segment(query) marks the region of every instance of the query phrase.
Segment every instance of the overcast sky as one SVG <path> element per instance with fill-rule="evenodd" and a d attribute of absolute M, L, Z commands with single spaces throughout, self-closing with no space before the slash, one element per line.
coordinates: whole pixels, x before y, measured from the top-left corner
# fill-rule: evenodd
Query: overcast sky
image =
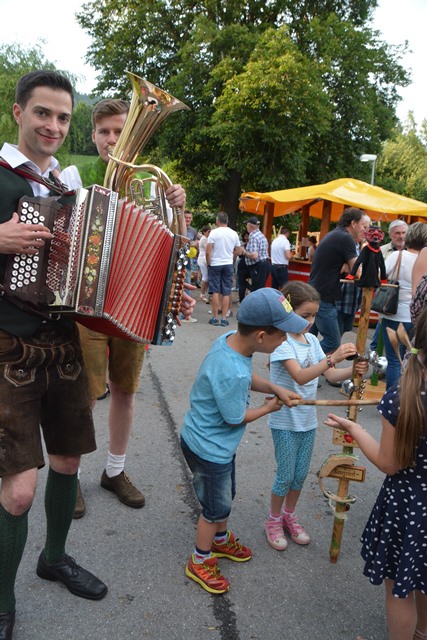
<path fill-rule="evenodd" d="M 83 61 L 89 44 L 89 38 L 77 24 L 74 17 L 82 5 L 84 0 L 69 0 L 62 2 L 55 0 L 44 0 L 40 3 L 29 0 L 0 0 L 0 14 L 2 18 L 2 27 L 0 37 L 0 44 L 20 43 L 27 47 L 39 43 L 46 57 L 60 68 L 74 73 L 79 79 L 76 87 L 79 92 L 89 93 L 95 84 L 96 72 Z M 409 110 L 413 111 L 418 125 L 427 115 L 427 85 L 424 68 L 427 57 L 427 0 L 379 0 L 379 7 L 376 12 L 374 27 L 382 32 L 384 40 L 392 44 L 400 44 L 408 40 L 412 53 L 408 54 L 402 62 L 405 67 L 412 69 L 413 85 L 401 91 L 403 100 L 398 109 L 398 116 L 404 120 Z M 14 14 L 17 8 L 20 15 Z"/>

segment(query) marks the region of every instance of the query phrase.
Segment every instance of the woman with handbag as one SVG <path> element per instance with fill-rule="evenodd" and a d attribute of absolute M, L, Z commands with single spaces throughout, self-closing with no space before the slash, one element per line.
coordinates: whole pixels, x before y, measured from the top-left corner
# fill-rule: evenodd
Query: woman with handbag
<path fill-rule="evenodd" d="M 405 251 L 396 251 L 387 258 L 385 263 L 388 280 L 397 281 L 399 289 L 397 311 L 392 315 L 381 315 L 383 331 L 385 352 L 388 363 L 386 371 L 386 389 L 397 383 L 401 372 L 401 362 L 388 336 L 387 327 L 395 331 L 401 322 L 409 335 L 413 327 L 409 308 L 412 297 L 412 273 L 414 264 L 420 250 L 427 246 L 427 224 L 418 221 L 408 227 L 405 242 Z M 401 358 L 403 358 L 404 347 L 398 347 L 402 349 Z"/>

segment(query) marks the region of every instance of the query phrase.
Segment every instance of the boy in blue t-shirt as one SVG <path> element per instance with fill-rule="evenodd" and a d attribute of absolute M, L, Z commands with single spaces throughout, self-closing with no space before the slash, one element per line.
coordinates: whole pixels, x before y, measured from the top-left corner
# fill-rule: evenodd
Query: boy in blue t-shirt
<path fill-rule="evenodd" d="M 306 328 L 307 322 L 293 312 L 292 307 L 279 291 L 271 288 L 263 288 L 249 294 L 239 306 L 237 332 L 228 332 L 215 341 L 200 367 L 190 394 L 190 408 L 185 415 L 181 435 L 181 444 L 184 456 L 193 474 L 193 485 L 202 509 L 197 528 L 195 549 L 185 569 L 186 575 L 211 593 L 220 594 L 228 591 L 230 584 L 220 572 L 217 562 L 217 557 L 224 557 L 239 562 L 245 562 L 251 558 L 251 550 L 240 544 L 231 531 L 227 530 L 227 522 L 235 492 L 235 454 L 246 424 L 281 408 L 280 400 L 288 406 L 292 406 L 291 401 L 302 397 L 276 385 L 252 372 L 252 355 L 256 352 L 271 354 L 286 338 L 286 332 L 299 333 Z M 273 395 L 258 408 L 248 408 L 250 390 Z"/>

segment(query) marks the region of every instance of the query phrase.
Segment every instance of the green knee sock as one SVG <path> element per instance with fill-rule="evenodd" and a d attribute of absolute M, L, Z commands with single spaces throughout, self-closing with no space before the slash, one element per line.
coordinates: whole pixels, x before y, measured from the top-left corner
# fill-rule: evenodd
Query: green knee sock
<path fill-rule="evenodd" d="M 47 531 L 45 547 L 43 552 L 47 562 L 52 563 L 64 557 L 65 553 L 65 544 L 72 521 L 76 501 L 77 483 L 77 474 L 71 475 L 61 474 L 56 472 L 50 467 L 46 485 L 45 496 L 45 507 L 47 523 Z"/>
<path fill-rule="evenodd" d="M 0 505 L 0 613 L 10 613 L 15 611 L 15 597 L 14 588 L 17 571 L 22 557 L 26 542 L 28 530 L 28 511 L 21 515 L 17 516 L 11 515 Z"/>

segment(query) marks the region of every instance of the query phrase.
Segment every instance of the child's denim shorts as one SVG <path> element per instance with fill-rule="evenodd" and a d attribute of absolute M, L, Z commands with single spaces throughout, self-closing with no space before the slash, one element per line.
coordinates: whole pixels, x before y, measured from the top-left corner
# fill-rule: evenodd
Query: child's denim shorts
<path fill-rule="evenodd" d="M 189 447 L 181 437 L 181 445 L 184 456 L 190 469 L 193 474 L 193 485 L 198 499 L 201 505 L 203 518 L 208 522 L 221 522 L 227 520 L 231 510 L 232 501 L 235 495 L 235 454 L 231 462 L 224 464 L 210 462 L 201 458 L 188 448 Z"/>

